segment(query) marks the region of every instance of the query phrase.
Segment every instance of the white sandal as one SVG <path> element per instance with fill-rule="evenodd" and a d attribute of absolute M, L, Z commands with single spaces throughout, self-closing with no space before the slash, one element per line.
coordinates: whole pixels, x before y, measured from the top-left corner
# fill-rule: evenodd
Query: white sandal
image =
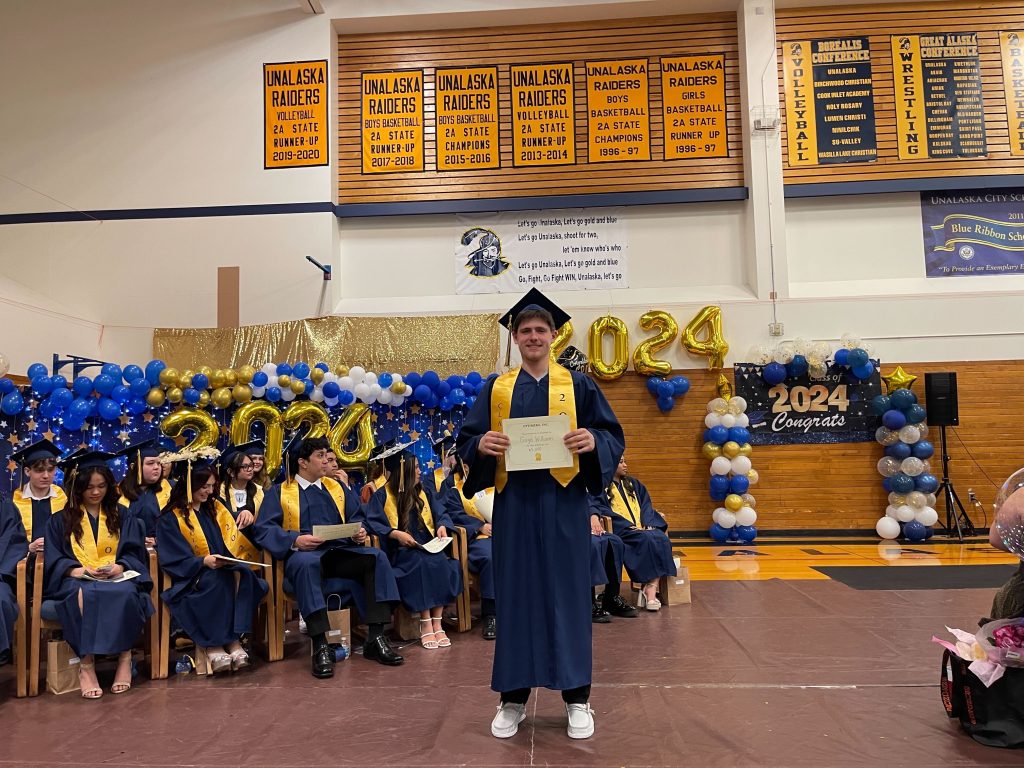
<path fill-rule="evenodd" d="M 439 645 L 436 640 L 425 640 L 423 639 L 429 636 L 433 637 L 435 634 L 432 629 L 433 623 L 433 619 L 427 619 L 419 618 L 420 623 L 425 622 L 430 623 L 431 631 L 425 633 L 421 633 L 420 638 L 421 645 L 424 649 L 433 650 L 438 649 Z"/>
<path fill-rule="evenodd" d="M 660 601 L 657 597 L 656 586 L 655 589 L 655 598 L 648 598 L 645 593 L 646 585 L 643 586 L 638 595 L 637 606 L 640 608 L 644 608 L 649 611 L 654 612 L 661 610 L 662 605 Z"/>

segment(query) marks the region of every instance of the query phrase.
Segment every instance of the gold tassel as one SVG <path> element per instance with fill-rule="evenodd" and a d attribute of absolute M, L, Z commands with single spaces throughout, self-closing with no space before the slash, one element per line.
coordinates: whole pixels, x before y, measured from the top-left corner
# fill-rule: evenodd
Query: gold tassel
<path fill-rule="evenodd" d="M 137 451 L 137 482 L 140 487 L 143 481 L 142 466 L 141 449 Z"/>
<path fill-rule="evenodd" d="M 191 459 L 188 459 L 187 464 L 187 475 L 186 482 L 188 503 L 190 508 L 193 503 L 193 494 L 191 472 L 191 467 L 192 463 Z"/>
<path fill-rule="evenodd" d="M 505 359 L 504 370 L 508 371 L 510 368 L 511 348 L 512 342 L 511 340 L 512 334 L 511 330 L 509 330 L 507 336 L 506 354 Z"/>

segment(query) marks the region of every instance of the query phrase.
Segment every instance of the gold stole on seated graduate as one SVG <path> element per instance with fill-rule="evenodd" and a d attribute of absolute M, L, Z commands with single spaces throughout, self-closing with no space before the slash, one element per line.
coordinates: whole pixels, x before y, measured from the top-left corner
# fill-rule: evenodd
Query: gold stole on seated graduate
<path fill-rule="evenodd" d="M 107 527 L 105 512 L 101 509 L 99 513 L 98 542 L 94 535 L 90 521 L 86 518 L 88 513 L 82 512 L 82 523 L 83 533 L 81 542 L 73 535 L 69 536 L 72 549 L 75 557 L 82 566 L 94 569 L 115 563 L 117 550 L 119 542 L 119 534 L 111 534 Z M 122 510 L 122 522 L 124 511 Z"/>
<path fill-rule="evenodd" d="M 281 505 L 283 513 L 282 527 L 286 530 L 293 531 L 300 531 L 300 514 L 299 485 L 294 479 L 281 484 Z M 339 482 L 326 477 L 321 479 L 321 483 L 331 496 L 337 507 L 342 523 L 346 522 L 345 517 L 345 499 L 343 487 Z"/>
<path fill-rule="evenodd" d="M 486 523 L 486 520 L 477 508 L 474 499 L 467 499 L 462 492 L 464 481 L 461 477 L 456 474 L 453 480 L 456 489 L 465 512 L 469 515 Z M 489 494 L 493 494 L 495 489 L 487 487 L 483 492 Z M 489 535 L 477 535 L 479 539 L 489 538 Z"/>
<path fill-rule="evenodd" d="M 388 487 L 384 509 L 390 525 L 393 529 L 398 527 L 398 518 L 397 501 Z M 423 490 L 420 490 L 419 497 L 423 505 L 421 511 L 421 518 L 430 534 L 433 535 L 435 530 L 429 502 L 427 497 Z"/>
<path fill-rule="evenodd" d="M 638 500 L 632 495 L 627 492 L 623 494 L 620 492 L 618 483 L 613 482 L 609 491 L 609 498 L 612 511 L 616 514 L 631 522 L 636 527 L 642 527 L 641 522 L 642 514 Z"/>
<path fill-rule="evenodd" d="M 160 512 L 167 506 L 172 488 L 168 482 L 162 481 L 160 490 L 155 493 Z"/>
<path fill-rule="evenodd" d="M 258 518 L 258 514 L 264 497 L 264 490 L 257 484 L 255 493 L 253 497 L 254 518 Z M 233 490 L 229 485 L 228 492 L 225 496 L 225 500 L 229 509 L 233 515 L 237 515 L 238 510 L 235 507 L 235 503 Z"/>
<path fill-rule="evenodd" d="M 215 500 L 216 522 L 226 546 L 233 557 L 254 562 L 259 561 L 259 554 L 255 547 L 238 529 L 234 519 L 230 512 L 223 504 Z M 180 530 L 195 555 L 203 557 L 211 554 L 208 541 L 198 519 L 194 520 L 191 529 L 186 522 L 189 516 L 196 516 L 192 511 L 176 509 L 174 513 Z"/>
<path fill-rule="evenodd" d="M 12 501 L 18 509 L 27 535 L 28 541 L 32 542 L 35 538 L 43 537 L 43 532 L 38 532 L 33 537 L 33 516 L 32 511 L 33 499 L 23 495 L 23 489 L 16 489 L 12 496 Z M 62 489 L 54 484 L 55 495 L 49 497 L 51 515 L 61 510 L 66 505 L 67 498 Z"/>
<path fill-rule="evenodd" d="M 568 416 L 570 432 L 577 428 L 577 419 L 573 383 L 570 371 L 552 361 L 549 365 L 549 394 L 548 415 L 557 415 L 564 414 Z M 490 397 L 490 430 L 499 432 L 502 430 L 502 420 L 509 418 L 513 391 L 521 368 L 517 368 L 498 377 L 494 382 Z M 554 468 L 549 470 L 554 479 L 566 488 L 579 471 L 578 455 L 574 454 L 572 467 Z M 497 456 L 497 467 L 495 475 L 495 490 L 500 493 L 504 488 L 507 478 L 504 454 Z"/>

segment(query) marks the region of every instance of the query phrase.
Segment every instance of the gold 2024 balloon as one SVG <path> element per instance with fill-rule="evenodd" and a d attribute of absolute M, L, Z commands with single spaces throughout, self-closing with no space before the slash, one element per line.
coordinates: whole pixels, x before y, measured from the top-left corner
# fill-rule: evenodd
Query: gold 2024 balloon
<path fill-rule="evenodd" d="M 311 438 L 323 437 L 328 434 L 330 427 L 328 414 L 324 408 L 316 403 L 308 401 L 290 403 L 283 415 L 283 426 L 290 430 L 297 430 L 304 423 L 309 425 L 304 437 Z"/>
<path fill-rule="evenodd" d="M 215 448 L 219 434 L 218 424 L 210 414 L 196 408 L 182 407 L 170 413 L 164 417 L 160 424 L 161 431 L 166 435 L 173 438 L 180 437 L 185 430 L 193 430 L 195 435 L 191 442 L 185 446 L 185 450 L 197 450 L 201 448 Z"/>
<path fill-rule="evenodd" d="M 678 333 L 678 324 L 670 314 L 661 310 L 652 310 L 643 314 L 639 321 L 641 328 L 646 331 L 658 329 L 659 333 L 655 336 L 642 342 L 633 353 L 634 368 L 638 374 L 646 376 L 667 376 L 673 369 L 669 362 L 654 358 L 654 354 L 670 344 L 675 338 Z"/>
<path fill-rule="evenodd" d="M 612 380 L 618 378 L 626 371 L 629 359 L 628 336 L 628 331 L 623 321 L 617 317 L 609 316 L 604 316 L 597 319 L 591 324 L 589 332 L 589 358 L 595 377 L 602 380 Z M 613 359 L 611 363 L 606 363 L 603 357 L 603 343 L 604 335 L 609 333 L 613 336 Z"/>
<path fill-rule="evenodd" d="M 681 343 L 691 354 L 708 357 L 709 370 L 722 369 L 729 346 L 722 335 L 721 310 L 720 306 L 706 306 L 699 311 L 684 328 L 681 338 Z M 698 335 L 701 331 L 705 331 L 705 337 L 699 340 Z"/>
<path fill-rule="evenodd" d="M 233 415 L 230 431 L 231 444 L 240 445 L 250 441 L 250 429 L 255 422 L 263 422 L 266 435 L 265 466 L 268 477 L 275 478 L 281 466 L 284 431 L 282 413 L 267 401 L 253 401 L 240 406 Z"/>
<path fill-rule="evenodd" d="M 556 361 L 561 353 L 569 344 L 574 333 L 574 329 L 571 321 L 566 321 L 558 330 L 554 336 L 550 350 L 550 359 Z"/>
<path fill-rule="evenodd" d="M 329 439 L 336 456 L 338 465 L 343 469 L 365 468 L 369 461 L 371 452 L 375 444 L 371 420 L 371 411 L 366 403 L 356 403 L 346 408 L 342 416 L 329 431 Z M 344 447 L 354 429 L 357 440 L 355 448 L 348 452 Z"/>

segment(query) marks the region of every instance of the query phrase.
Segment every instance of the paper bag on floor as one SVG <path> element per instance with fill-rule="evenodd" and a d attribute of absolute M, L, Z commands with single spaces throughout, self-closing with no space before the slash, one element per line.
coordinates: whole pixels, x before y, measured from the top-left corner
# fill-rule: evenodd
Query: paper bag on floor
<path fill-rule="evenodd" d="M 66 641 L 49 641 L 47 645 L 47 689 L 54 694 L 63 694 L 80 690 L 79 673 L 80 660 Z"/>
<path fill-rule="evenodd" d="M 688 569 L 684 566 L 679 565 L 679 558 L 676 559 L 677 576 L 666 576 L 668 594 L 665 598 L 666 604 L 670 606 L 674 605 L 691 604 L 691 593 L 690 580 Z"/>

